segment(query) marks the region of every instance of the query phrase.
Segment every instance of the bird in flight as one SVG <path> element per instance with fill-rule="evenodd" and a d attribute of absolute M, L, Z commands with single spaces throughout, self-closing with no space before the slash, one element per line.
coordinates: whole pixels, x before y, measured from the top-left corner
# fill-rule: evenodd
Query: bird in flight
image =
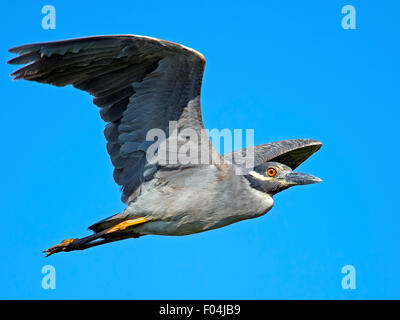
<path fill-rule="evenodd" d="M 11 74 L 15 78 L 60 86 L 71 85 L 94 96 L 93 103 L 100 108 L 100 116 L 107 124 L 104 132 L 107 143 L 107 149 L 114 167 L 113 175 L 116 183 L 122 187 L 122 200 L 126 205 L 125 210 L 90 226 L 93 234 L 83 238 L 68 239 L 44 251 L 47 257 L 55 253 L 86 249 L 95 246 L 120 240 L 148 235 L 188 235 L 226 226 L 242 220 L 262 216 L 272 208 L 274 194 L 293 186 L 321 182 L 319 178 L 306 174 L 294 172 L 297 167 L 321 147 L 321 143 L 311 139 L 296 139 L 264 144 L 222 155 L 215 150 L 204 129 L 201 116 L 200 95 L 205 59 L 199 52 L 176 43 L 143 36 L 119 35 L 87 37 L 61 41 L 32 44 L 15 47 L 8 51 L 19 55 L 7 62 L 25 65 Z M 198 138 L 190 141 L 197 151 L 194 158 L 203 154 L 202 161 L 185 162 L 172 160 L 178 158 L 180 150 L 187 142 L 187 137 L 180 138 L 168 133 L 172 122 L 175 126 L 174 131 L 180 137 L 186 130 L 196 133 Z M 154 146 L 154 141 L 148 141 L 147 133 L 155 128 L 168 132 L 155 149 L 156 156 L 163 142 L 169 155 L 165 158 L 149 158 L 149 149 Z M 250 154 L 253 160 L 251 167 L 244 167 L 242 159 Z M 244 169 L 242 174 L 238 174 L 238 169 Z M 170 147 L 174 141 L 175 147 Z"/>

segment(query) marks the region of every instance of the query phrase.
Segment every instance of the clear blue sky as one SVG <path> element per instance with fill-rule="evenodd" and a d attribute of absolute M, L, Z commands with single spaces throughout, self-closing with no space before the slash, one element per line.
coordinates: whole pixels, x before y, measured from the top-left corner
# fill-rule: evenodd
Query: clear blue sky
<path fill-rule="evenodd" d="M 223 1 L 122 1 L 25 1 L 5 1 L 1 9 L 0 76 L 2 92 L 1 132 L 2 141 L 1 172 L 0 298 L 67 299 L 107 298 L 114 299 L 245 299 L 320 298 L 325 299 L 400 298 L 398 169 L 399 149 L 399 5 L 398 1 L 275 1 L 245 2 Z M 148 236 L 98 247 L 87 251 L 56 255 L 46 260 L 40 251 L 66 238 L 88 235 L 87 226 L 124 208 L 118 186 L 113 183 L 111 164 L 106 151 L 102 122 L 90 96 L 71 87 L 59 88 L 28 82 L 13 82 L 8 75 L 15 68 L 4 63 L 13 56 L 6 49 L 20 44 L 102 34 L 135 34 L 152 36 L 180 43 L 202 52 L 207 60 L 202 98 L 203 115 L 206 128 L 255 129 L 255 144 L 293 138 L 316 138 L 324 143 L 323 148 L 298 169 L 322 177 L 324 183 L 290 189 L 276 196 L 274 208 L 263 217 L 238 223 L 225 228 L 186 237 Z M 341 26 L 341 7 L 347 4 L 354 5 L 357 11 L 357 30 L 344 30 Z M 56 30 L 43 30 L 41 8 L 47 4 L 55 5 L 57 21 Z M 41 268 L 48 263 L 56 268 L 56 290 L 43 290 Z M 341 267 L 350 264 L 356 268 L 356 290 L 343 290 Z"/>

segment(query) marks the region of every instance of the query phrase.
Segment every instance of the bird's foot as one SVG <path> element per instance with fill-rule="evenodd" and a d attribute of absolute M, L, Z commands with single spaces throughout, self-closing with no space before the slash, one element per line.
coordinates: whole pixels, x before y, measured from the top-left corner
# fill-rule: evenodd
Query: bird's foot
<path fill-rule="evenodd" d="M 47 257 L 55 253 L 57 253 L 63 251 L 71 251 L 68 249 L 71 249 L 73 243 L 80 239 L 65 239 L 67 240 L 63 240 L 61 243 L 51 247 L 43 251 L 43 253 L 46 253 L 46 257 Z"/>

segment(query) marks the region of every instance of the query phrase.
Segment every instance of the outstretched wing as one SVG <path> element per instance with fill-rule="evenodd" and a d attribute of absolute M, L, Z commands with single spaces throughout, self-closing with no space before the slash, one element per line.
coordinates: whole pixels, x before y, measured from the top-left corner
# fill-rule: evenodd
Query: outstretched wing
<path fill-rule="evenodd" d="M 308 139 L 296 139 L 292 140 L 287 140 L 265 144 L 245 149 L 238 150 L 223 156 L 223 158 L 227 161 L 235 163 L 235 156 L 237 159 L 248 156 L 254 152 L 254 167 L 266 162 L 271 161 L 279 162 L 288 166 L 293 170 L 296 168 L 314 153 L 320 149 L 322 145 L 322 143 L 316 140 Z"/>
<path fill-rule="evenodd" d="M 94 96 L 93 103 L 100 107 L 100 114 L 103 120 L 108 122 L 104 132 L 107 142 L 107 149 L 114 167 L 114 180 L 123 187 L 123 202 L 144 181 L 152 178 L 157 169 L 157 165 L 149 163 L 146 159 L 146 151 L 153 142 L 146 141 L 146 134 L 150 129 L 159 128 L 168 134 L 169 121 L 177 121 L 177 131 L 189 128 L 199 132 L 203 127 L 200 108 L 200 90 L 205 61 L 202 55 L 193 50 L 177 44 L 152 38 L 139 36 L 122 35 L 120 36 L 104 36 L 81 38 L 63 41 L 33 44 L 16 47 L 8 51 L 20 55 L 7 62 L 11 64 L 28 64 L 11 74 L 16 79 L 22 79 L 61 86 L 71 84 L 77 88 L 88 92 Z"/>

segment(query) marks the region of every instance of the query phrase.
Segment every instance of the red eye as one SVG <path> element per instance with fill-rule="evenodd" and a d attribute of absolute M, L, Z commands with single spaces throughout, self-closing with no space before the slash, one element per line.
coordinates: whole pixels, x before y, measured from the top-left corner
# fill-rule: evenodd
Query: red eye
<path fill-rule="evenodd" d="M 267 171 L 267 175 L 271 177 L 275 176 L 277 172 L 276 171 L 274 168 L 268 168 Z"/>

